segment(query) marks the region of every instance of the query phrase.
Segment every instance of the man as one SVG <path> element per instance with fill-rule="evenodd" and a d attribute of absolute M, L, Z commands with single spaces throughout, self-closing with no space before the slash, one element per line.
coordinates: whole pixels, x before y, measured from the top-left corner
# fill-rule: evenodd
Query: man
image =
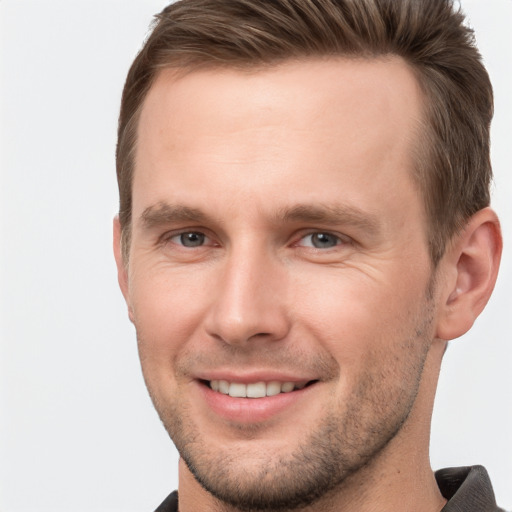
<path fill-rule="evenodd" d="M 439 369 L 448 340 L 464 335 L 486 304 L 495 283 L 502 246 L 498 219 L 489 206 L 489 126 L 492 115 L 492 90 L 471 33 L 450 0 L 183 0 L 165 8 L 127 76 L 121 108 L 117 157 L 121 209 L 114 223 L 114 245 L 120 284 L 136 329 L 143 374 L 155 407 L 180 454 L 179 511 L 497 511 L 487 474 L 482 467 L 446 469 L 433 474 L 428 455 L 430 420 Z M 178 510 L 178 493 L 172 493 L 157 511 Z"/>

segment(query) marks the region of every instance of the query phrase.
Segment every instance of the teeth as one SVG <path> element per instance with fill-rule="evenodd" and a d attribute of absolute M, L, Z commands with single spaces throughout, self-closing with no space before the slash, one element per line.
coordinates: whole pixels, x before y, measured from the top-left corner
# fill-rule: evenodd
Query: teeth
<path fill-rule="evenodd" d="M 282 384 L 279 382 L 273 381 L 275 382 L 270 382 L 267 384 L 267 388 L 266 392 L 267 396 L 273 396 L 281 393 L 282 389 Z"/>
<path fill-rule="evenodd" d="M 261 398 L 266 396 L 266 384 L 263 382 L 257 382 L 259 383 L 249 384 L 247 385 L 246 396 L 250 398 Z"/>
<path fill-rule="evenodd" d="M 293 383 L 289 382 L 284 382 L 281 387 L 281 391 L 286 393 L 287 392 L 292 392 L 295 387 Z"/>
<path fill-rule="evenodd" d="M 247 384 L 233 382 L 229 382 L 224 380 L 211 380 L 210 385 L 211 389 L 232 397 L 241 398 L 262 398 L 266 396 L 274 396 L 283 393 L 288 393 L 298 389 L 304 389 L 306 382 L 299 383 L 272 381 L 267 383 L 263 382 L 259 382 Z"/>
<path fill-rule="evenodd" d="M 229 394 L 229 384 L 227 381 L 221 380 L 219 381 L 218 382 L 218 391 L 223 394 Z"/>
<path fill-rule="evenodd" d="M 247 395 L 247 386 L 243 384 L 237 383 L 231 383 L 229 386 L 229 396 L 234 397 L 246 397 Z"/>

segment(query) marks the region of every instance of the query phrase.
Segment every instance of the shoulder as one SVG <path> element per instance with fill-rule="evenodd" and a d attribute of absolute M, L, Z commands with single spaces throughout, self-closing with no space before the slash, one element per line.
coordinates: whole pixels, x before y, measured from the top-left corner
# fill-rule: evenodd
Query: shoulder
<path fill-rule="evenodd" d="M 442 494 L 448 501 L 442 512 L 458 512 L 463 510 L 467 512 L 505 512 L 497 506 L 491 483 L 487 472 L 483 466 L 472 466 L 470 467 L 458 467 L 441 469 L 435 473 L 437 483 Z"/>
<path fill-rule="evenodd" d="M 155 512 L 178 512 L 178 492 L 174 491 L 158 506 Z"/>

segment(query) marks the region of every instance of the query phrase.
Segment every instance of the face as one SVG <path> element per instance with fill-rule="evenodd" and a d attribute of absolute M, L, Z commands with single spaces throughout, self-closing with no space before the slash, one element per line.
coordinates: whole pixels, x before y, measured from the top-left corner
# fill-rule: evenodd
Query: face
<path fill-rule="evenodd" d="M 211 494 L 244 510 L 302 506 L 337 487 L 380 453 L 401 431 L 414 407 L 426 356 L 433 337 L 433 307 L 428 292 L 431 270 L 426 239 L 426 223 L 420 195 L 412 179 L 414 135 L 421 111 L 421 96 L 413 75 L 401 60 L 323 60 L 282 64 L 262 71 L 208 70 L 179 75 L 162 71 L 149 93 L 141 114 L 133 189 L 133 221 L 129 263 L 122 284 L 137 334 L 143 373 L 155 407 L 187 466 L 186 473 L 193 475 Z"/>

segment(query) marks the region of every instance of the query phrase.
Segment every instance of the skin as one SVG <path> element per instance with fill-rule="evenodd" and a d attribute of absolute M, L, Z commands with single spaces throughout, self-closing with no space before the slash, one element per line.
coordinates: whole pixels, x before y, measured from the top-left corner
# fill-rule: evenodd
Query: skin
<path fill-rule="evenodd" d="M 128 263 L 121 258 L 119 222 L 115 220 L 114 241 L 120 284 L 137 332 L 143 374 L 157 411 L 180 453 L 180 511 L 287 510 L 440 511 L 445 502 L 437 489 L 428 460 L 429 425 L 438 373 L 446 340 L 462 335 L 483 307 L 494 284 L 501 245 L 496 218 L 491 210 L 480 211 L 451 245 L 436 271 L 431 268 L 426 237 L 427 223 L 420 194 L 411 176 L 413 150 L 422 109 L 422 95 L 412 72 L 400 58 L 373 60 L 324 59 L 291 62 L 255 72 L 211 69 L 178 74 L 169 70 L 162 71 L 147 96 L 140 119 L 133 190 L 133 221 Z M 312 383 L 276 411 L 267 399 L 222 399 L 219 412 L 207 398 L 213 395 L 202 382 L 216 377 L 232 381 L 291 380 Z"/>

